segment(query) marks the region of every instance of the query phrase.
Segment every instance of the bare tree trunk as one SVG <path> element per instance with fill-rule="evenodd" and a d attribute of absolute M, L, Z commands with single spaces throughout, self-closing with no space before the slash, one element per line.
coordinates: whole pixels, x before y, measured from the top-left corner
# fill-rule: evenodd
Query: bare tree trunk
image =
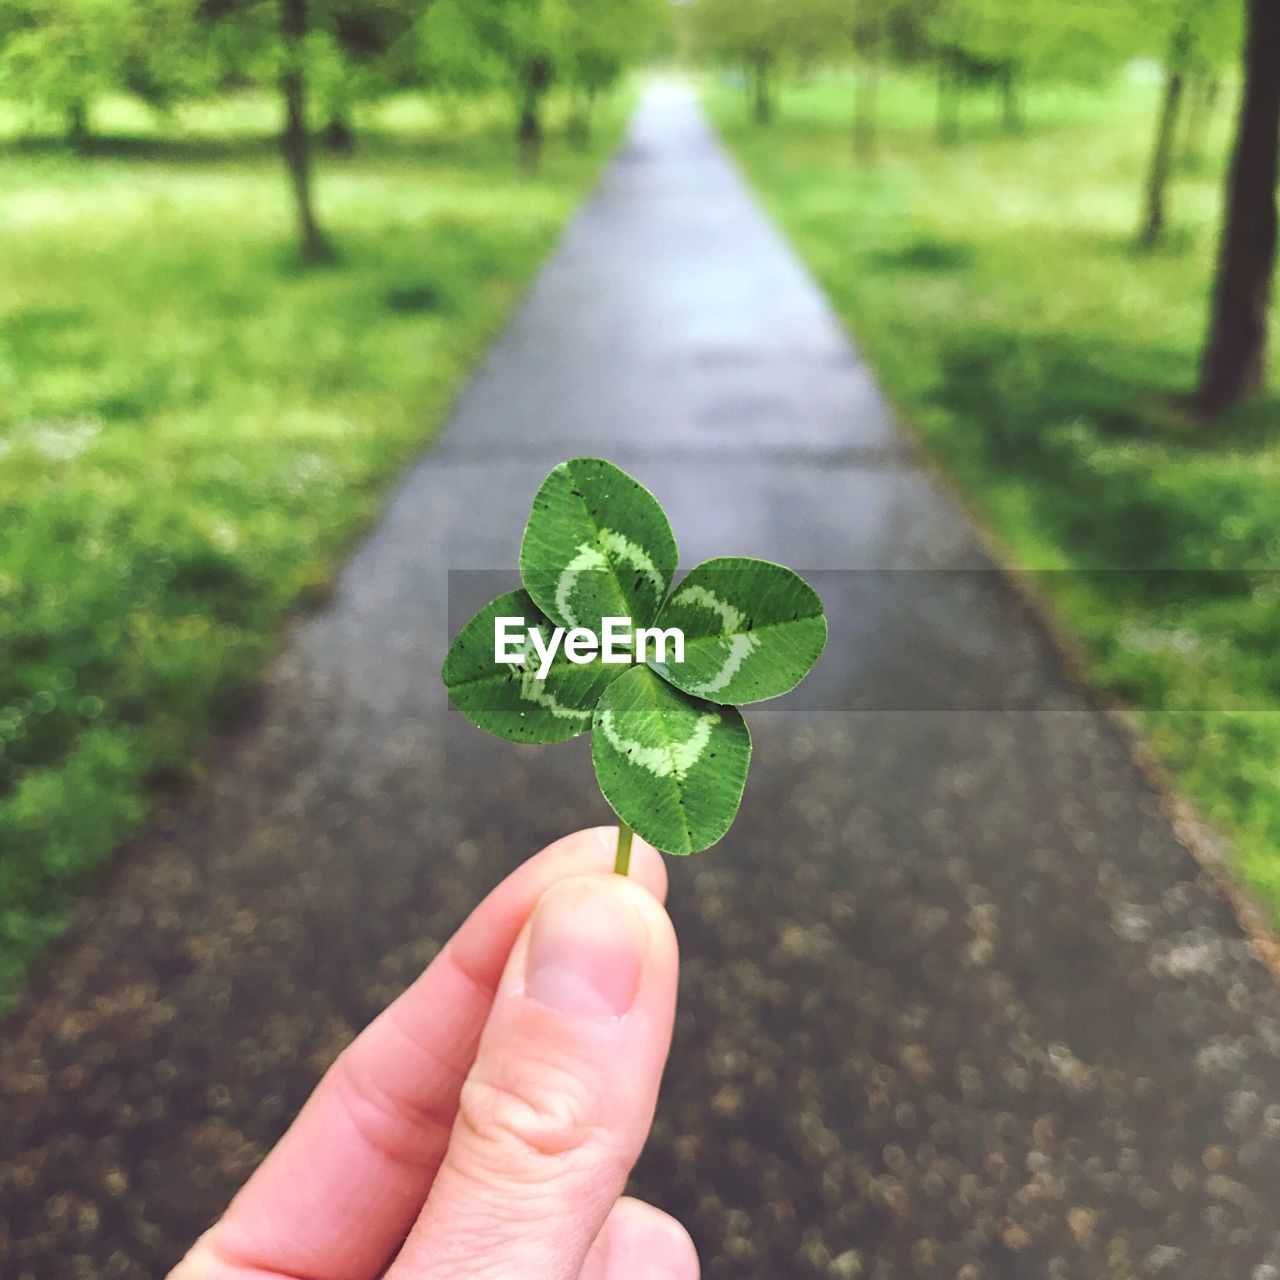
<path fill-rule="evenodd" d="M 878 129 L 878 94 L 880 70 L 880 42 L 878 27 L 868 32 L 861 54 L 855 85 L 853 135 L 854 154 L 864 162 L 870 162 L 875 157 Z"/>
<path fill-rule="evenodd" d="M 355 152 L 358 137 L 348 115 L 343 109 L 334 109 L 330 114 L 328 122 L 325 126 L 322 135 L 324 146 L 333 153 L 349 155 Z"/>
<path fill-rule="evenodd" d="M 589 145 L 592 133 L 592 114 L 596 89 L 593 84 L 588 83 L 572 95 L 570 111 L 567 128 L 567 135 L 570 142 L 576 149 L 583 150 Z"/>
<path fill-rule="evenodd" d="M 528 174 L 536 173 L 540 164 L 544 139 L 544 130 L 541 113 L 542 97 L 551 84 L 552 68 L 548 59 L 536 54 L 527 60 L 521 70 L 521 102 L 517 138 L 521 166 Z"/>
<path fill-rule="evenodd" d="M 535 173 L 540 165 L 543 136 L 543 132 L 537 96 L 527 92 L 523 97 L 517 133 L 520 165 L 526 172 Z"/>
<path fill-rule="evenodd" d="M 87 149 L 90 137 L 88 114 L 88 106 L 85 100 L 76 98 L 68 105 L 66 113 L 66 141 L 74 149 L 80 151 Z"/>
<path fill-rule="evenodd" d="M 763 126 L 771 123 L 773 118 L 773 106 L 770 92 L 769 75 L 769 54 L 761 53 L 756 56 L 754 64 L 754 116 L 756 123 Z"/>
<path fill-rule="evenodd" d="M 280 0 L 280 27 L 284 51 L 284 67 L 281 77 L 281 89 L 285 106 L 285 122 L 281 140 L 281 148 L 294 196 L 299 235 L 299 252 L 304 262 L 315 263 L 329 260 L 332 256 L 330 248 L 318 225 L 312 201 L 310 140 L 306 122 L 306 80 L 302 60 L 302 45 L 308 29 L 308 0 Z"/>
<path fill-rule="evenodd" d="M 1277 240 L 1276 186 L 1280 140 L 1280 6 L 1273 0 L 1249 0 L 1243 88 L 1237 136 L 1228 180 L 1226 213 L 1222 229 L 1209 332 L 1203 358 L 1196 404 L 1207 417 L 1215 416 L 1260 388 L 1264 376 L 1269 310 Z"/>
<path fill-rule="evenodd" d="M 1140 246 L 1145 249 L 1154 249 L 1162 240 L 1166 219 L 1166 196 L 1173 155 L 1173 148 L 1184 84 L 1184 64 L 1190 37 L 1188 29 L 1182 26 L 1174 35 L 1171 44 L 1162 101 L 1147 179 L 1146 200 L 1139 240 Z"/>

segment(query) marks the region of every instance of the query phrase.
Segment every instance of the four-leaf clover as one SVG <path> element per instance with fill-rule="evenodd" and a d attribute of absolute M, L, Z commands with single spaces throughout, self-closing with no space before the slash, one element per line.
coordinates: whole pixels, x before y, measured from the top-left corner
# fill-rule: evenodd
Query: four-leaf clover
<path fill-rule="evenodd" d="M 776 697 L 797 685 L 821 655 L 828 633 L 821 600 L 792 570 L 760 559 L 722 556 L 697 566 L 671 591 L 678 553 L 667 517 L 653 495 L 633 478 L 605 460 L 578 457 L 555 467 L 535 496 L 519 555 L 523 590 L 509 592 L 486 606 L 456 637 L 444 662 L 443 677 L 451 702 L 473 723 L 505 740 L 552 744 L 591 730 L 593 762 L 603 794 L 620 819 L 619 869 L 625 871 L 632 830 L 666 853 L 686 854 L 708 848 L 728 830 L 740 803 L 751 751 L 750 733 L 736 705 Z M 682 655 L 671 644 L 640 661 L 571 660 L 563 644 L 545 664 L 533 643 L 536 631 L 545 655 L 556 629 L 584 628 L 598 637 L 606 618 L 629 618 L 633 628 L 679 629 L 684 638 Z M 526 636 L 517 662 L 495 660 L 495 625 L 500 618 Z"/>

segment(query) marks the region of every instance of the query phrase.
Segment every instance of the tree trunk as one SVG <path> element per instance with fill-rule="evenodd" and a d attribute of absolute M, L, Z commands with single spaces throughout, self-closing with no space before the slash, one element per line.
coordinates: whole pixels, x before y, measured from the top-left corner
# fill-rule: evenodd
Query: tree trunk
<path fill-rule="evenodd" d="M 330 118 L 323 131 L 322 138 L 324 145 L 330 152 L 347 155 L 353 154 L 356 148 L 357 136 L 354 128 L 346 112 L 340 109 L 335 109 L 330 114 Z"/>
<path fill-rule="evenodd" d="M 533 174 L 539 169 L 543 140 L 543 130 L 540 113 L 538 95 L 527 91 L 523 96 L 517 132 L 517 137 L 520 165 L 526 172 Z"/>
<path fill-rule="evenodd" d="M 317 223 L 312 200 L 310 140 L 306 123 L 306 80 L 302 60 L 302 46 L 308 27 L 307 0 L 280 0 L 280 25 L 284 56 L 284 67 L 281 77 L 281 87 L 285 108 L 285 122 L 281 140 L 281 148 L 294 196 L 299 235 L 299 251 L 303 262 L 316 263 L 331 259 L 331 250 Z"/>
<path fill-rule="evenodd" d="M 1002 70 L 1000 80 L 1003 130 L 1009 134 L 1016 134 L 1022 131 L 1023 120 L 1018 91 L 1019 81 L 1015 65 L 1010 61 Z"/>
<path fill-rule="evenodd" d="M 880 67 L 878 30 L 868 34 L 862 54 L 855 84 L 853 135 L 854 154 L 863 162 L 870 162 L 875 156 L 878 129 L 878 94 Z"/>
<path fill-rule="evenodd" d="M 1277 240 L 1276 184 L 1280 138 L 1280 6 L 1273 0 L 1249 0 L 1244 74 L 1238 130 L 1228 181 L 1226 213 L 1222 230 L 1209 333 L 1203 359 L 1196 404 L 1206 416 L 1214 416 L 1260 388 L 1263 379 L 1268 317 Z"/>
<path fill-rule="evenodd" d="M 763 126 L 770 124 L 773 118 L 773 108 L 769 80 L 769 55 L 763 53 L 756 56 L 754 64 L 754 118 L 756 123 Z"/>
<path fill-rule="evenodd" d="M 543 95 L 551 85 L 553 69 L 549 59 L 541 55 L 534 55 L 526 59 L 520 71 L 521 104 L 517 131 L 517 140 L 521 167 L 528 173 L 536 173 L 540 164 L 545 133 L 541 113 Z"/>
<path fill-rule="evenodd" d="M 1190 36 L 1184 26 L 1175 33 L 1170 50 L 1162 101 L 1147 179 L 1145 209 L 1139 239 L 1140 247 L 1149 250 L 1155 248 L 1162 240 L 1166 219 L 1166 197 L 1184 81 L 1184 63 Z"/>
<path fill-rule="evenodd" d="M 592 133 L 592 111 L 594 103 L 595 85 L 587 84 L 580 93 L 575 93 L 572 98 L 567 129 L 567 135 L 570 142 L 576 149 L 583 150 L 589 145 Z"/>
<path fill-rule="evenodd" d="M 82 99 L 75 99 L 68 105 L 66 113 L 66 141 L 75 150 L 82 151 L 87 148 L 90 137 L 87 103 Z"/>

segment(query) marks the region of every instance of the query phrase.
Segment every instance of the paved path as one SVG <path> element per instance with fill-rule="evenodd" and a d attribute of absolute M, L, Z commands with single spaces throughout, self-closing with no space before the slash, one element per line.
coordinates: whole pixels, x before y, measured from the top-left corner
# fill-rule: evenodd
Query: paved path
<path fill-rule="evenodd" d="M 985 564 L 965 521 L 916 463 L 812 282 L 760 213 L 688 98 L 661 88 L 647 94 L 626 146 L 458 409 L 443 444 L 411 472 L 324 611 L 298 628 L 272 675 L 258 721 L 219 749 L 205 784 L 157 818 L 121 858 L 6 1031 L 0 1059 L 0 1271 L 6 1278 L 155 1277 L 226 1201 L 343 1042 L 427 961 L 481 890 L 547 837 L 604 816 L 583 742 L 535 751 L 486 738 L 443 710 L 436 672 L 448 631 L 446 569 L 510 567 L 531 493 L 549 466 L 575 451 L 601 452 L 638 473 L 670 510 L 686 564 L 724 551 L 769 555 L 820 574 L 835 625 L 829 653 L 804 694 L 752 716 L 758 748 L 741 817 L 721 849 L 673 865 L 672 905 L 686 955 L 674 1063 L 636 1188 L 689 1223 L 712 1278 L 1265 1280 L 1280 1275 L 1280 1000 L 1219 897 L 1202 881 L 1110 727 L 1062 675 L 1056 658 Z"/>

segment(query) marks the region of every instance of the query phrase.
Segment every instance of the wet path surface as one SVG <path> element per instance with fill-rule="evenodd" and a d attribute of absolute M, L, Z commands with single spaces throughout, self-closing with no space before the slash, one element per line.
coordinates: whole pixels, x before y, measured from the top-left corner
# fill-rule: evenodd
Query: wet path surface
<path fill-rule="evenodd" d="M 573 453 L 599 452 L 638 474 L 669 510 L 686 567 L 713 553 L 762 554 L 816 573 L 834 624 L 827 656 L 801 694 L 750 714 L 757 750 L 740 819 L 717 851 L 673 864 L 671 904 L 686 954 L 677 1037 L 656 1131 L 634 1187 L 691 1226 L 709 1278 L 1280 1278 L 1280 998 L 1224 906 L 1175 837 L 1116 734 L 1064 677 L 1053 653 L 986 565 L 965 521 L 914 462 L 869 377 L 802 268 L 760 214 L 689 99 L 659 88 L 648 93 L 625 148 L 461 404 L 442 445 L 411 472 L 324 611 L 296 629 L 273 671 L 258 718 L 216 751 L 204 784 L 157 816 L 119 860 L 4 1030 L 0 1056 L 0 1274 L 7 1278 L 157 1277 L 226 1202 L 348 1038 L 422 967 L 485 888 L 550 836 L 606 817 L 583 742 L 536 750 L 487 739 L 444 708 L 437 671 L 450 629 L 448 570 L 510 567 L 533 489 L 552 464 Z"/>

